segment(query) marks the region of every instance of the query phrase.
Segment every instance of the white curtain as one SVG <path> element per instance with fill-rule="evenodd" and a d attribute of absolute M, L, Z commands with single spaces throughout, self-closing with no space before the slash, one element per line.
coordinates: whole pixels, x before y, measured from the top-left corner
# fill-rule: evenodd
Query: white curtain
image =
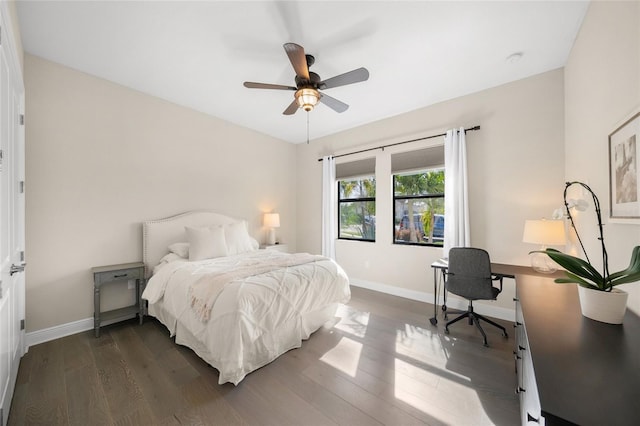
<path fill-rule="evenodd" d="M 336 225 L 337 220 L 336 215 L 336 174 L 335 159 L 330 156 L 324 156 L 322 162 L 323 166 L 322 197 L 322 255 L 335 260 L 335 251 Z"/>
<path fill-rule="evenodd" d="M 451 247 L 466 247 L 470 245 L 467 173 L 466 150 L 465 132 L 463 127 L 457 129 L 447 130 L 445 138 L 445 222 L 443 256 L 447 258 Z"/>

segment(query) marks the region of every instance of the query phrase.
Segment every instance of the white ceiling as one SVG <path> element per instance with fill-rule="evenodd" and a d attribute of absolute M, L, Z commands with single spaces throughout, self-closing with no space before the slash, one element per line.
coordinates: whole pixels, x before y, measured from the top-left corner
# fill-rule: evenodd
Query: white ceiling
<path fill-rule="evenodd" d="M 296 2 L 194 1 L 21 1 L 17 3 L 23 46 L 27 52 L 293 143 L 305 142 L 307 137 L 307 114 L 300 109 L 293 117 L 281 114 L 293 99 L 293 92 L 243 88 L 244 80 L 294 86 L 294 72 L 282 46 L 286 42 L 296 42 L 317 58 L 312 69 L 324 79 L 363 66 L 371 73 L 368 81 L 348 86 L 329 89 L 325 92 L 351 106 L 342 115 L 321 104 L 309 113 L 310 139 L 316 138 L 498 85 L 564 66 L 588 5 L 586 1 L 439 1 L 300 1 Z M 512 62 L 506 58 L 517 52 L 524 53 L 520 61 Z"/>

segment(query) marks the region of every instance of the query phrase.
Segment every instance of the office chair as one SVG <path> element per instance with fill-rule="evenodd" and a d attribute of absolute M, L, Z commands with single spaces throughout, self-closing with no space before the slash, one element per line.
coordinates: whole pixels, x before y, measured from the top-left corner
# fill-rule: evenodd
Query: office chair
<path fill-rule="evenodd" d="M 447 277 L 445 283 L 446 290 L 452 293 L 465 298 L 469 301 L 468 310 L 456 318 L 446 323 L 444 333 L 449 334 L 449 326 L 465 318 L 469 318 L 469 325 L 475 324 L 483 336 L 484 346 L 488 346 L 486 334 L 480 324 L 481 320 L 501 329 L 504 337 L 508 337 L 505 327 L 473 311 L 473 300 L 495 300 L 502 290 L 502 277 L 491 274 L 491 264 L 489 254 L 483 249 L 464 247 L 458 247 L 450 249 L 449 256 Z M 499 288 L 493 287 L 493 281 L 499 281 Z"/>

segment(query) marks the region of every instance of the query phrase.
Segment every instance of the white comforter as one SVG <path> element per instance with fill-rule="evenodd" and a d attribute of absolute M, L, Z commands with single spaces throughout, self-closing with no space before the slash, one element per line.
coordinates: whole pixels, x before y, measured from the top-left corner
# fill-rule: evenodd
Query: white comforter
<path fill-rule="evenodd" d="M 234 264 L 261 259 L 272 260 L 289 254 L 268 250 L 260 250 L 238 255 L 193 262 L 174 260 L 156 268 L 152 277 L 148 282 L 142 297 L 149 301 L 149 313 L 159 318 L 176 338 L 176 343 L 187 345 L 206 361 L 219 370 L 219 383 L 231 382 L 237 384 L 250 372 L 272 361 L 284 352 L 297 347 L 334 314 L 338 303 L 346 303 L 350 297 L 348 278 L 340 266 L 329 258 L 230 281 L 216 296 L 208 320 L 203 321 L 192 308 L 189 294 L 192 284 L 202 285 L 203 276 L 213 274 L 217 271 L 228 271 Z"/>

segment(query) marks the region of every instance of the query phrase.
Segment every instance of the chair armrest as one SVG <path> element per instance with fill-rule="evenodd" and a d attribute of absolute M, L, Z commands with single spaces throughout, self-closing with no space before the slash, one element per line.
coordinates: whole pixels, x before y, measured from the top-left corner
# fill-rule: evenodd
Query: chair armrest
<path fill-rule="evenodd" d="M 499 281 L 499 286 L 500 292 L 502 291 L 503 287 L 503 278 L 505 278 L 501 275 L 492 275 L 491 279 L 493 280 L 491 281 Z"/>

